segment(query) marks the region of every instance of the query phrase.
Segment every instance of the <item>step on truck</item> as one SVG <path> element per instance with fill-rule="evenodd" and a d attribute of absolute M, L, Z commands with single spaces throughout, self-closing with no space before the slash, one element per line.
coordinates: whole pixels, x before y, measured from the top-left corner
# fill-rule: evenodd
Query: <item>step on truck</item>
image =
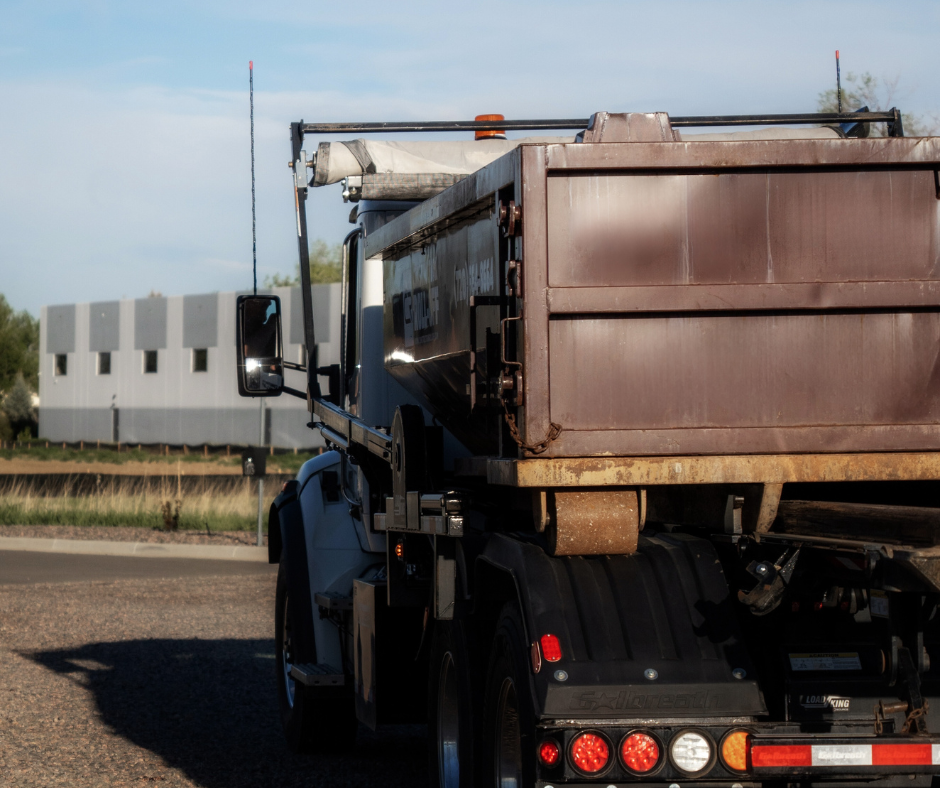
<path fill-rule="evenodd" d="M 432 787 L 662 786 L 929 786 L 940 765 L 940 484 L 940 140 L 904 137 L 899 111 L 885 113 L 671 118 L 665 113 L 598 113 L 583 119 L 512 121 L 493 115 L 462 123 L 292 123 L 291 137 L 305 364 L 284 359 L 280 301 L 271 294 L 238 297 L 238 386 L 244 396 L 300 395 L 330 449 L 306 463 L 269 510 L 269 560 L 279 564 L 275 617 L 278 694 L 284 733 L 295 750 L 352 747 L 359 724 L 427 723 Z M 343 244 L 341 363 L 319 366 L 308 262 L 307 190 L 340 183 L 355 226 Z"/>

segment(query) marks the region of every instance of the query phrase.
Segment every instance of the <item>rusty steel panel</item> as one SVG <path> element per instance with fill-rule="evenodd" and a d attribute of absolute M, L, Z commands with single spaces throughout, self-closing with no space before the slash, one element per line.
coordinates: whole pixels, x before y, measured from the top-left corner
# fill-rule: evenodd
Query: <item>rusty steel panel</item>
<path fill-rule="evenodd" d="M 558 448 L 578 430 L 622 430 L 621 444 L 628 443 L 628 431 L 664 430 L 676 454 L 688 451 L 683 442 L 684 429 L 776 428 L 775 450 L 826 451 L 826 432 L 820 429 L 818 445 L 789 447 L 785 427 L 852 425 L 935 425 L 940 423 L 940 387 L 936 368 L 940 339 L 940 312 L 874 313 L 849 313 L 692 316 L 588 317 L 550 321 L 551 419 L 565 427 Z M 856 449 L 884 449 L 880 435 L 859 430 Z M 625 444 L 623 453 L 650 453 L 650 448 L 639 441 L 635 449 Z M 712 451 L 720 454 L 723 445 L 717 441 Z"/>
<path fill-rule="evenodd" d="M 849 168 L 854 169 L 901 166 L 931 170 L 940 163 L 940 137 L 921 138 L 813 139 L 660 142 L 652 143 L 553 144 L 541 146 L 546 168 L 550 171 L 654 170 L 671 171 L 686 171 L 743 168 Z"/>
<path fill-rule="evenodd" d="M 580 315 L 648 312 L 715 312 L 784 310 L 869 309 L 899 309 L 933 307 L 940 303 L 940 281 L 879 281 L 871 282 L 694 285 L 686 286 L 573 287 L 550 288 L 546 291 L 551 315 L 576 314 Z"/>
<path fill-rule="evenodd" d="M 708 484 L 782 484 L 794 482 L 820 482 L 917 481 L 940 480 L 940 452 L 903 453 L 722 455 L 706 456 L 577 458 L 493 459 L 487 460 L 487 479 L 490 484 L 534 488 L 613 486 L 617 487 Z"/>
<path fill-rule="evenodd" d="M 549 523 L 547 529 L 550 553 L 554 555 L 600 555 L 633 554 L 637 548 L 640 520 L 639 496 L 636 490 L 607 490 L 598 491 L 580 490 L 556 490 L 548 493 L 548 509 Z"/>
<path fill-rule="evenodd" d="M 545 193 L 534 218 L 546 237 L 527 236 L 533 219 L 525 203 L 525 274 L 548 269 L 543 283 L 526 291 L 526 331 L 548 336 L 547 342 L 527 345 L 524 440 L 538 442 L 554 423 L 562 429 L 544 453 L 553 457 L 792 452 L 910 451 L 940 448 L 940 404 L 934 379 L 940 348 L 940 211 L 934 167 L 940 156 L 938 141 L 885 141 L 807 140 L 732 143 L 547 146 L 539 174 L 522 159 L 527 194 Z"/>
<path fill-rule="evenodd" d="M 876 170 L 840 172 L 812 171 L 799 172 L 717 173 L 682 175 L 603 173 L 548 177 L 549 284 L 553 287 L 824 282 L 935 279 L 940 271 L 940 209 L 932 170 Z"/>

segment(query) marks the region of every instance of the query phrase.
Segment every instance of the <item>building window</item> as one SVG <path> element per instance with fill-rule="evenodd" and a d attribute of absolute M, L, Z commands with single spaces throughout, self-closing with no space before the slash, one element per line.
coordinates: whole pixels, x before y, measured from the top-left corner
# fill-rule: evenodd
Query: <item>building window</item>
<path fill-rule="evenodd" d="M 63 376 L 67 375 L 67 354 L 55 354 L 55 363 L 54 372 L 55 376 Z"/>
<path fill-rule="evenodd" d="M 156 350 L 146 350 L 143 355 L 143 369 L 144 373 L 156 373 L 158 369 L 157 359 L 158 353 Z"/>
<path fill-rule="evenodd" d="M 100 375 L 111 375 L 111 352 L 99 352 L 97 362 L 97 373 Z"/>
<path fill-rule="evenodd" d="M 208 372 L 208 353 L 207 349 L 193 349 L 192 354 L 192 372 Z"/>

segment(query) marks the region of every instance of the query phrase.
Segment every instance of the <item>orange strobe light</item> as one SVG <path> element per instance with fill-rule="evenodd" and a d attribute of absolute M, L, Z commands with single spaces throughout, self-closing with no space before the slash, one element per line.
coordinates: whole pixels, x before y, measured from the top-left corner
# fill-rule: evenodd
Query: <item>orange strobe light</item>
<path fill-rule="evenodd" d="M 491 138 L 500 139 L 506 139 L 504 130 L 496 129 L 494 130 L 477 130 L 475 133 L 475 139 L 478 140 Z M 502 121 L 506 118 L 501 114 L 484 114 L 475 116 L 475 121 Z"/>

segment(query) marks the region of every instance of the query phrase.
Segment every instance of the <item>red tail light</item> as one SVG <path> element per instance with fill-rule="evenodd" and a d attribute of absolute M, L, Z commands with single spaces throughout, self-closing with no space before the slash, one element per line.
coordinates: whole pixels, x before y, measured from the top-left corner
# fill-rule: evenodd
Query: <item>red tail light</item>
<path fill-rule="evenodd" d="M 571 760 L 576 769 L 587 774 L 595 774 L 604 770 L 608 766 L 610 752 L 608 744 L 603 737 L 595 733 L 582 733 L 572 741 L 570 753 Z"/>
<path fill-rule="evenodd" d="M 547 634 L 540 637 L 541 650 L 544 659 L 549 662 L 556 662 L 562 659 L 562 651 L 558 637 L 552 634 Z"/>
<path fill-rule="evenodd" d="M 621 758 L 625 767 L 632 772 L 639 774 L 644 774 L 653 770 L 659 763 L 661 752 L 658 742 L 649 734 L 637 732 L 629 735 L 623 740 L 620 750 Z"/>
<path fill-rule="evenodd" d="M 545 740 L 540 744 L 538 753 L 540 761 L 546 766 L 551 767 L 556 765 L 560 758 L 560 750 L 556 742 L 552 740 Z"/>

